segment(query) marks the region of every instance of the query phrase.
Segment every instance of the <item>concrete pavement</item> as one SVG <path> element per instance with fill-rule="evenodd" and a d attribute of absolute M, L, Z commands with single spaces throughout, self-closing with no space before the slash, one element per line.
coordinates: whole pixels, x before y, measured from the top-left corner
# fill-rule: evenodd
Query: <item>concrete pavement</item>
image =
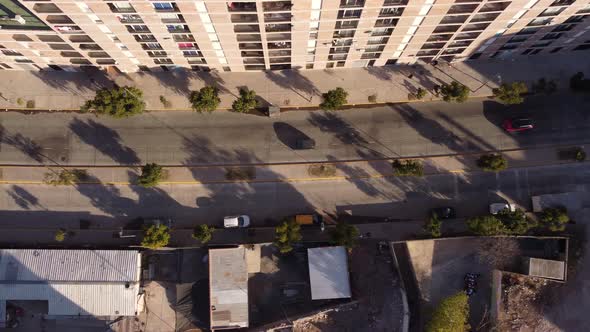
<path fill-rule="evenodd" d="M 315 112 L 301 111 L 285 113 L 278 119 L 224 112 L 211 114 L 196 114 L 185 112 L 151 113 L 123 120 L 76 114 L 22 114 L 14 112 L 0 113 L 0 164 L 44 165 L 138 165 L 150 162 L 166 165 L 246 164 L 409 157 L 531 147 L 545 145 L 588 144 L 589 136 L 590 99 L 582 95 L 565 93 L 548 96 L 529 97 L 524 104 L 507 107 L 488 99 L 472 100 L 463 104 L 451 104 L 440 102 L 404 104 L 382 107 L 332 112 Z M 535 130 L 519 135 L 506 133 L 501 127 L 502 120 L 519 115 L 533 116 L 536 126 Z M 312 137 L 316 142 L 316 148 L 311 150 L 293 150 L 294 142 L 300 137 Z"/>
<path fill-rule="evenodd" d="M 220 88 L 221 108 L 230 108 L 241 87 L 247 87 L 257 92 L 262 106 L 272 104 L 284 107 L 316 107 L 321 101 L 321 94 L 338 86 L 342 87 L 349 92 L 349 104 L 367 104 L 369 96 L 375 95 L 378 102 L 403 102 L 408 100 L 408 94 L 413 93 L 419 88 L 423 88 L 429 92 L 426 100 L 437 99 L 433 94 L 434 86 L 457 80 L 470 88 L 473 97 L 491 96 L 491 89 L 503 82 L 521 80 L 530 84 L 541 78 L 556 80 L 559 89 L 567 89 L 569 78 L 579 71 L 590 71 L 587 55 L 581 51 L 568 54 L 548 55 L 518 59 L 477 61 L 456 63 L 450 66 L 442 63 L 436 67 L 427 64 L 405 65 L 349 69 L 299 71 L 295 70 L 243 73 L 207 72 L 145 72 L 108 75 L 104 72 L 74 73 L 49 71 L 37 72 L 4 71 L 0 83 L 0 91 L 5 99 L 0 99 L 0 108 L 10 109 L 24 108 L 27 101 L 33 101 L 36 109 L 48 110 L 78 109 L 87 100 L 93 98 L 95 91 L 102 87 L 111 86 L 113 82 L 119 85 L 135 86 L 143 90 L 148 110 L 164 109 L 159 96 L 165 96 L 172 104 L 172 109 L 191 109 L 187 98 L 191 90 L 197 90 L 205 85 L 214 85 Z M 17 102 L 19 98 L 24 102 L 21 106 Z"/>

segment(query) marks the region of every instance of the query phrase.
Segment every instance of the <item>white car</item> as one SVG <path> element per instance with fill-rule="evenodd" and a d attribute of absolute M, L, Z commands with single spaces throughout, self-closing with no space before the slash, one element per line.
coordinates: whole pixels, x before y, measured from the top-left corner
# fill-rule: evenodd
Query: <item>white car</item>
<path fill-rule="evenodd" d="M 224 227 L 227 228 L 232 228 L 241 227 L 239 228 L 248 227 L 250 224 L 250 218 L 246 215 L 242 215 L 238 216 L 230 216 L 224 217 Z"/>
<path fill-rule="evenodd" d="M 501 211 L 505 209 L 507 209 L 511 212 L 514 212 L 516 208 L 517 207 L 513 204 L 501 203 L 493 203 L 489 205 L 489 210 L 492 215 L 496 215 L 497 214 Z"/>

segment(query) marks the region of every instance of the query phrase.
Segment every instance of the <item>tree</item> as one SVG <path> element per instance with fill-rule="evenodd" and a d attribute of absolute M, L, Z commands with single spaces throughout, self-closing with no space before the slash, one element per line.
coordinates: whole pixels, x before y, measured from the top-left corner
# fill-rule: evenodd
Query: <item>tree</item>
<path fill-rule="evenodd" d="M 275 239 L 274 244 L 278 247 L 280 252 L 285 253 L 292 251 L 292 244 L 295 242 L 301 241 L 302 237 L 300 227 L 296 222 L 294 218 L 289 218 L 284 220 L 282 224 L 278 225 L 275 229 Z"/>
<path fill-rule="evenodd" d="M 420 100 L 424 98 L 427 94 L 426 90 L 422 88 L 418 88 L 415 93 L 415 95 L 416 99 Z"/>
<path fill-rule="evenodd" d="M 505 170 L 508 166 L 507 160 L 501 155 L 497 154 L 487 154 L 481 156 L 477 161 L 477 166 L 481 168 L 485 171 L 489 171 L 496 172 L 500 171 Z"/>
<path fill-rule="evenodd" d="M 192 91 L 189 98 L 193 109 L 198 112 L 212 112 L 217 108 L 221 101 L 218 95 L 218 88 L 211 86 L 206 86 L 197 91 Z"/>
<path fill-rule="evenodd" d="M 496 217 L 492 215 L 473 217 L 467 220 L 467 225 L 469 230 L 477 235 L 488 236 L 507 234 L 507 230 L 501 220 Z"/>
<path fill-rule="evenodd" d="M 582 72 L 578 72 L 570 78 L 570 87 L 573 91 L 586 92 L 590 92 L 590 79 L 586 79 L 584 78 L 584 74 Z"/>
<path fill-rule="evenodd" d="M 54 171 L 49 172 L 45 174 L 44 182 L 47 184 L 56 186 L 61 185 L 73 185 L 82 181 L 88 178 L 88 174 L 87 174 L 86 170 L 80 169 L 72 169 L 70 170 L 64 169 L 58 172 Z"/>
<path fill-rule="evenodd" d="M 348 94 L 342 87 L 337 87 L 336 89 L 330 90 L 322 95 L 324 101 L 319 105 L 321 109 L 326 110 L 336 110 L 340 108 L 347 103 L 347 98 Z"/>
<path fill-rule="evenodd" d="M 442 222 L 435 213 L 432 213 L 429 218 L 425 224 L 423 228 L 425 232 L 427 232 L 431 237 L 436 238 L 440 237 L 442 234 L 441 230 Z"/>
<path fill-rule="evenodd" d="M 440 92 L 443 97 L 443 100 L 447 102 L 452 102 L 454 101 L 460 103 L 465 102 L 469 96 L 470 90 L 464 85 L 454 80 L 451 84 L 443 84 L 440 89 Z"/>
<path fill-rule="evenodd" d="M 565 230 L 565 226 L 570 220 L 565 207 L 555 207 L 551 208 L 546 208 L 541 212 L 540 221 L 544 226 L 548 227 L 549 230 L 556 232 Z"/>
<path fill-rule="evenodd" d="M 517 82 L 513 82 L 509 84 L 504 82 L 499 88 L 494 88 L 492 91 L 495 97 L 507 104 L 521 104 L 524 100 L 521 95 L 528 92 L 528 89 L 525 83 L 519 81 Z"/>
<path fill-rule="evenodd" d="M 468 325 L 469 314 L 468 297 L 465 292 L 461 291 L 456 294 L 446 298 L 441 301 L 435 310 L 430 321 L 426 327 L 426 332 L 464 332 L 469 330 L 469 323 Z"/>
<path fill-rule="evenodd" d="M 164 247 L 169 243 L 170 237 L 169 229 L 167 226 L 159 224 L 161 225 L 153 225 L 145 229 L 143 238 L 141 242 L 141 246 L 153 249 Z"/>
<path fill-rule="evenodd" d="M 511 211 L 508 209 L 504 209 L 497 214 L 497 218 L 500 219 L 504 226 L 507 234 L 517 235 L 521 235 L 526 233 L 532 228 L 537 226 L 536 222 L 526 217 L 526 215 L 524 211 L 520 209 L 515 209 L 515 211 Z"/>
<path fill-rule="evenodd" d="M 240 97 L 235 100 L 232 105 L 233 111 L 241 113 L 247 113 L 257 107 L 258 103 L 256 99 L 256 94 L 253 90 L 241 89 L 239 90 Z"/>
<path fill-rule="evenodd" d="M 58 242 L 63 242 L 65 239 L 67 235 L 67 231 L 64 229 L 61 228 L 57 230 L 55 234 L 55 240 Z"/>
<path fill-rule="evenodd" d="M 349 249 L 353 248 L 356 244 L 356 239 L 358 238 L 359 234 L 358 228 L 354 226 L 344 222 L 338 222 L 336 226 L 331 233 L 331 243 L 335 245 L 340 245 L 344 246 Z"/>
<path fill-rule="evenodd" d="M 164 174 L 163 171 L 163 167 L 154 163 L 149 163 L 142 167 L 142 173 L 138 179 L 138 185 L 145 187 L 153 187 L 157 185 L 162 179 Z"/>
<path fill-rule="evenodd" d="M 115 85 L 113 88 L 105 88 L 98 90 L 94 99 L 86 102 L 81 108 L 81 112 L 87 112 L 92 110 L 99 114 L 105 114 L 117 118 L 123 118 L 142 113 L 145 109 L 145 104 L 143 100 L 143 92 L 137 88 L 124 86 L 120 87 Z"/>
<path fill-rule="evenodd" d="M 192 235 L 193 238 L 199 241 L 203 244 L 208 243 L 211 239 L 215 228 L 207 225 L 205 224 L 201 224 L 203 225 L 198 225 L 194 230 L 193 234 Z"/>
<path fill-rule="evenodd" d="M 423 176 L 423 167 L 422 163 L 418 160 L 407 160 L 403 161 L 397 160 L 392 161 L 392 166 L 394 173 L 394 175 L 399 176 L 419 176 L 417 177 Z"/>

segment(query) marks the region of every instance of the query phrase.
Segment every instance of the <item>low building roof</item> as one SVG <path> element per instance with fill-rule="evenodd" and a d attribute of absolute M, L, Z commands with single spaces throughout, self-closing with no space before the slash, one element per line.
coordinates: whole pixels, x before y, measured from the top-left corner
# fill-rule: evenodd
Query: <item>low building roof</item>
<path fill-rule="evenodd" d="M 211 330 L 247 327 L 249 323 L 248 306 L 248 275 L 246 257 L 246 252 L 244 246 L 240 246 L 236 248 L 209 249 L 210 297 Z"/>
<path fill-rule="evenodd" d="M 536 258 L 528 258 L 528 275 L 533 276 L 552 279 L 561 280 L 565 280 L 565 261 L 560 261 L 552 260 Z"/>
<path fill-rule="evenodd" d="M 336 246 L 334 247 L 328 247 L 312 248 L 308 249 L 308 260 L 311 288 L 312 300 L 328 299 L 351 298 L 351 293 L 348 268 L 348 263 L 346 249 L 342 246 Z"/>

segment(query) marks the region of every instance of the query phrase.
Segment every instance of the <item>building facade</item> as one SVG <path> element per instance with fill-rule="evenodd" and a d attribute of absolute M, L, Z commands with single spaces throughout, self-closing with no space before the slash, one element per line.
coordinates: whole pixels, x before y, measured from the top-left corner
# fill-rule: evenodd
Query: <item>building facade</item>
<path fill-rule="evenodd" d="M 0 69 L 33 69 L 78 70 L 86 66 L 114 67 L 123 72 L 170 70 L 178 68 L 240 72 L 253 70 L 314 69 L 378 66 L 436 60 L 457 61 L 575 51 L 590 49 L 590 0 L 493 0 L 483 1 L 461 0 L 314 0 L 266 1 L 177 0 L 173 2 L 142 0 L 119 1 L 99 0 L 0 0 Z"/>

